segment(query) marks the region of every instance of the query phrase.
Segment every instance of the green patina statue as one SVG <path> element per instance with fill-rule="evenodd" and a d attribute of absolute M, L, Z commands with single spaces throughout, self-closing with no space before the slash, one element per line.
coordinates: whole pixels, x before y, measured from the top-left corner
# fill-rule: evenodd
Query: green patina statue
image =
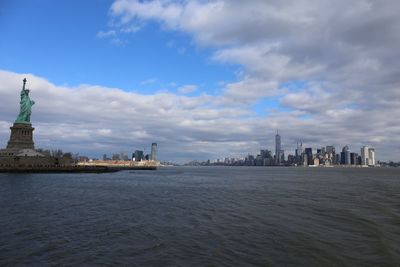
<path fill-rule="evenodd" d="M 24 78 L 23 82 L 23 86 L 20 96 L 21 94 L 20 107 L 20 112 L 15 122 L 16 123 L 30 123 L 31 112 L 31 108 L 35 103 L 34 101 L 30 100 L 29 95 L 30 90 L 29 89 L 25 89 L 25 85 L 27 80 Z"/>

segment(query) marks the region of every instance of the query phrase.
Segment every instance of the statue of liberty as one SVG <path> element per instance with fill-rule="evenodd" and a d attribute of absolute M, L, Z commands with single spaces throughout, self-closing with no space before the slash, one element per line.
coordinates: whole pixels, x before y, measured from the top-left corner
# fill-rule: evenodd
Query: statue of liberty
<path fill-rule="evenodd" d="M 35 103 L 34 101 L 30 100 L 29 95 L 30 90 L 29 89 L 25 89 L 25 85 L 27 80 L 24 77 L 23 83 L 23 87 L 21 91 L 20 110 L 20 112 L 15 122 L 16 123 L 30 123 L 31 112 L 31 108 Z"/>

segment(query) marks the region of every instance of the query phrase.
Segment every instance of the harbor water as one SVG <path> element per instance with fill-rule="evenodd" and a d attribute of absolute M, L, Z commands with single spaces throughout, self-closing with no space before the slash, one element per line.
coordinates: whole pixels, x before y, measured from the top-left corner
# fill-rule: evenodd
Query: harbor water
<path fill-rule="evenodd" d="M 400 266 L 400 168 L 290 168 L 236 167 L 165 167 L 154 171 L 124 171 L 116 173 L 88 174 L 0 174 L 0 266 L 60 266 L 99 265 L 148 266 Z"/>

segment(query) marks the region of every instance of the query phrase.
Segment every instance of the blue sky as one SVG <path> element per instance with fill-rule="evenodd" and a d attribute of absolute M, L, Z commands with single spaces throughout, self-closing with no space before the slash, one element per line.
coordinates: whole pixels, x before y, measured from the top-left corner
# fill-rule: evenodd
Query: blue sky
<path fill-rule="evenodd" d="M 400 19 L 396 11 L 400 7 L 397 1 L 389 0 L 381 4 L 367 0 L 354 0 L 350 7 L 348 1 L 290 0 L 275 1 L 263 0 L 240 1 L 226 0 L 166 0 L 18 1 L 0 1 L 0 123 L 0 139 L 6 144 L 10 127 L 18 110 L 18 96 L 22 79 L 27 76 L 32 98 L 36 101 L 31 121 L 36 126 L 35 141 L 37 147 L 56 148 L 97 157 L 115 152 L 127 152 L 148 146 L 153 142 L 159 143 L 161 159 L 183 162 L 195 159 L 203 160 L 221 157 L 237 157 L 274 147 L 274 133 L 279 129 L 286 154 L 293 153 L 297 140 L 305 140 L 304 145 L 315 148 L 327 145 L 335 145 L 338 151 L 347 144 L 353 152 L 359 152 L 361 146 L 368 145 L 376 147 L 378 159 L 397 159 L 400 151 L 400 122 L 398 117 L 400 96 L 400 63 L 392 59 L 400 57 Z"/>
<path fill-rule="evenodd" d="M 14 1 L 4 2 L 1 6 L 1 31 L 2 39 L 8 42 L 0 42 L 0 49 L 8 52 L 1 55 L 1 68 L 18 72 L 30 72 L 44 77 L 57 84 L 63 84 L 74 86 L 84 83 L 137 91 L 144 93 L 153 93 L 160 89 L 175 90 L 179 86 L 187 84 L 200 84 L 203 90 L 212 93 L 218 88 L 218 82 L 235 80 L 235 70 L 239 67 L 214 62 L 209 58 L 210 48 L 195 46 L 189 37 L 183 33 L 163 31 L 156 23 L 147 23 L 143 29 L 135 34 L 125 34 L 120 36 L 121 44 L 113 43 L 110 39 L 97 37 L 98 32 L 107 31 L 107 26 L 110 22 L 108 12 L 112 1 L 81 1 L 74 0 L 70 1 Z"/>

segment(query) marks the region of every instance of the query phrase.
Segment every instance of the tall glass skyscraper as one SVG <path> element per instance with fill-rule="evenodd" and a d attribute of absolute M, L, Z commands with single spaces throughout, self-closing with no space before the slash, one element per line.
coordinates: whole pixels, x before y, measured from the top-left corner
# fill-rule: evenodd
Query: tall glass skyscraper
<path fill-rule="evenodd" d="M 277 129 L 277 133 L 275 137 L 275 149 L 276 163 L 279 164 L 281 163 L 281 136 L 279 134 Z"/>
<path fill-rule="evenodd" d="M 312 148 L 305 148 L 305 154 L 307 165 L 314 165 L 313 158 Z"/>
<path fill-rule="evenodd" d="M 303 150 L 302 141 L 298 141 L 300 142 L 297 142 L 297 147 L 295 151 L 295 160 L 297 164 L 302 164 L 303 162 L 302 155 L 303 157 Z"/>
<path fill-rule="evenodd" d="M 157 143 L 152 143 L 151 150 L 151 160 L 156 161 L 157 161 Z"/>
<path fill-rule="evenodd" d="M 349 148 L 346 144 L 345 148 L 344 146 L 341 153 L 341 162 L 339 162 L 343 165 L 349 165 L 351 162 Z"/>

